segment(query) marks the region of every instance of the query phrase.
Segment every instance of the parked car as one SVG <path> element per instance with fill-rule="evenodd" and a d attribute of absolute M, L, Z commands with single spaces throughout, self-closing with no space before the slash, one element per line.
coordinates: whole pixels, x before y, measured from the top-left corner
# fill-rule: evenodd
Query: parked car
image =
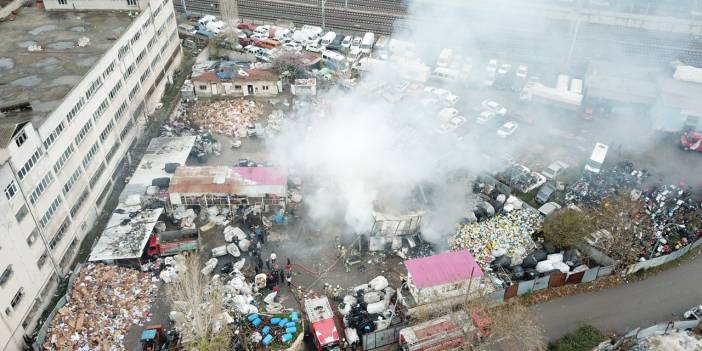
<path fill-rule="evenodd" d="M 451 93 L 449 93 L 443 97 L 443 101 L 445 105 L 449 106 L 453 106 L 457 103 L 460 98 L 458 96 Z"/>
<path fill-rule="evenodd" d="M 516 74 L 515 72 L 516 77 L 522 79 L 526 79 L 528 74 L 528 67 L 525 65 L 520 65 L 517 67 Z"/>
<path fill-rule="evenodd" d="M 512 69 L 512 65 L 507 63 L 503 63 L 505 64 L 500 65 L 499 69 L 497 70 L 497 74 L 502 75 L 507 75 Z"/>
<path fill-rule="evenodd" d="M 355 49 L 359 50 L 360 51 L 361 44 L 362 42 L 362 38 L 360 37 L 354 37 L 351 43 L 349 50 L 352 51 Z"/>
<path fill-rule="evenodd" d="M 352 37 L 350 36 L 345 36 L 342 41 L 341 44 L 341 51 L 348 51 L 350 48 L 352 41 Z"/>
<path fill-rule="evenodd" d="M 482 111 L 478 117 L 477 116 L 476 123 L 477 123 L 481 125 L 484 125 L 491 121 L 495 116 L 495 114 L 489 111 Z"/>
<path fill-rule="evenodd" d="M 310 43 L 305 46 L 305 50 L 312 52 L 318 53 L 323 51 L 325 48 L 317 41 L 315 41 Z"/>
<path fill-rule="evenodd" d="M 570 166 L 566 163 L 562 161 L 554 161 L 547 167 L 541 172 L 547 179 L 554 179 L 569 167 Z"/>
<path fill-rule="evenodd" d="M 453 108 L 443 108 L 438 114 L 438 118 L 442 121 L 448 121 L 452 118 L 458 116 L 459 112 L 457 109 Z"/>
<path fill-rule="evenodd" d="M 437 131 L 440 134 L 446 134 L 451 132 L 455 130 L 466 122 L 466 118 L 462 116 L 455 116 L 450 119 L 450 120 L 446 122 L 441 124 Z"/>
<path fill-rule="evenodd" d="M 486 100 L 482 102 L 482 107 L 487 110 L 492 112 L 497 115 L 501 116 L 505 116 L 507 113 L 507 109 L 498 103 L 494 101 L 488 100 Z"/>
<path fill-rule="evenodd" d="M 283 50 L 293 52 L 298 52 L 302 50 L 303 48 L 301 44 L 297 42 L 293 41 L 292 41 L 282 45 Z"/>
<path fill-rule="evenodd" d="M 556 189 L 555 185 L 549 182 L 548 182 L 544 184 L 543 184 L 539 190 L 535 198 L 535 201 L 539 204 L 545 204 L 551 197 L 554 193 L 555 193 Z"/>
<path fill-rule="evenodd" d="M 327 51 L 328 50 L 341 51 L 342 45 L 342 41 L 344 37 L 344 36 L 340 34 L 336 34 L 336 35 L 332 42 L 326 46 Z"/>
<path fill-rule="evenodd" d="M 505 138 L 506 138 L 514 134 L 518 127 L 518 123 L 517 123 L 513 121 L 510 121 L 505 123 L 498 129 L 496 133 L 498 137 Z"/>
<path fill-rule="evenodd" d="M 495 59 L 491 59 L 488 63 L 487 68 L 486 66 L 486 71 L 489 77 L 490 76 L 494 76 L 497 70 L 497 60 Z"/>

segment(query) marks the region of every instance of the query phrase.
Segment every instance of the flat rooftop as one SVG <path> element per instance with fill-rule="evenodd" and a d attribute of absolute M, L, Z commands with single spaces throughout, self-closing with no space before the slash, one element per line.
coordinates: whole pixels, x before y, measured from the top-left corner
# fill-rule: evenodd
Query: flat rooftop
<path fill-rule="evenodd" d="M 0 22 L 0 33 L 2 33 L 2 45 L 0 45 L 0 107 L 31 101 L 32 111 L 9 113 L 0 119 L 0 128 L 6 129 L 18 124 L 31 121 L 37 127 L 42 124 L 51 111 L 55 109 L 67 94 L 82 78 L 130 25 L 132 18 L 125 12 L 51 12 L 35 7 L 25 7 L 20 9 L 19 13 L 14 21 Z M 79 38 L 88 38 L 88 44 L 82 48 L 78 46 Z M 42 51 L 28 51 L 34 45 L 42 46 Z"/>

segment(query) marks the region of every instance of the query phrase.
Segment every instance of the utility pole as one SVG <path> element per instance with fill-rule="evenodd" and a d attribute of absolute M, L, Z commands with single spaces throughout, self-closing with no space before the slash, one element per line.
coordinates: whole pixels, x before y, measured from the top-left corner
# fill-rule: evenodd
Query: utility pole
<path fill-rule="evenodd" d="M 325 30 L 326 30 L 325 25 L 325 7 L 327 0 L 320 0 L 321 4 L 322 25 L 322 29 Z"/>
<path fill-rule="evenodd" d="M 186 15 L 187 17 L 187 9 L 185 0 L 181 0 L 182 8 L 183 6 L 183 11 Z"/>

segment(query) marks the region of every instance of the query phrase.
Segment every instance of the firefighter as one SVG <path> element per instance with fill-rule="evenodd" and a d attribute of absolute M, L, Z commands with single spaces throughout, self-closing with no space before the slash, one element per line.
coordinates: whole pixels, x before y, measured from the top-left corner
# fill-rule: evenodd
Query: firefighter
<path fill-rule="evenodd" d="M 340 258 L 343 260 L 347 259 L 346 258 L 346 256 L 347 252 L 345 247 L 343 246 L 341 246 L 340 251 Z"/>
<path fill-rule="evenodd" d="M 340 285 L 337 285 L 336 288 L 333 289 L 332 296 L 334 302 L 335 300 L 335 302 L 339 300 L 341 292 L 341 288 Z"/>
<path fill-rule="evenodd" d="M 345 269 L 346 273 L 350 273 L 351 271 L 351 265 L 349 260 L 347 258 L 344 262 Z"/>
<path fill-rule="evenodd" d="M 342 246 L 341 245 L 337 245 L 337 257 L 341 257 Z"/>

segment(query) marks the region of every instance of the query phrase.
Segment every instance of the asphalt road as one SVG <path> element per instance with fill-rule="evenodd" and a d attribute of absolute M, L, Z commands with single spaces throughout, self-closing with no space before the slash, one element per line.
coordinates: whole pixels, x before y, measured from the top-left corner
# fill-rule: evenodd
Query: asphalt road
<path fill-rule="evenodd" d="M 654 275 L 645 280 L 593 293 L 561 298 L 531 307 L 543 324 L 548 340 L 553 340 L 575 329 L 581 323 L 588 323 L 604 331 L 623 332 L 639 327 L 645 327 L 674 319 L 679 319 L 683 312 L 697 304 L 702 304 L 702 255 L 693 260 Z"/>

